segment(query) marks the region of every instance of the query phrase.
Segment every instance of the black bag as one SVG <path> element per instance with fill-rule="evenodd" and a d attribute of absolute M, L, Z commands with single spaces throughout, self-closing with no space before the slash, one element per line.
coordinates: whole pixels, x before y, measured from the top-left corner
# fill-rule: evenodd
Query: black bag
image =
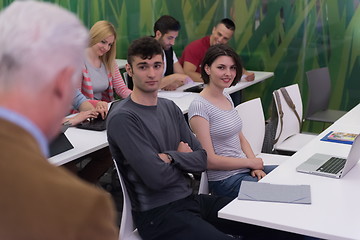
<path fill-rule="evenodd" d="M 275 139 L 278 121 L 278 116 L 274 99 L 272 99 L 271 114 L 270 118 L 267 120 L 266 121 L 265 130 L 265 134 L 261 153 L 274 153 L 274 149 Z"/>

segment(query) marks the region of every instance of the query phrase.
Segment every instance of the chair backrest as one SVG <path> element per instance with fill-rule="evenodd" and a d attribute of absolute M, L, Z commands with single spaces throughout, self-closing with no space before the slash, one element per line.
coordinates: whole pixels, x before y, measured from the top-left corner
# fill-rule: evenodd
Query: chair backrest
<path fill-rule="evenodd" d="M 265 131 L 265 121 L 264 117 L 263 110 L 260 98 L 257 98 L 240 104 L 236 108 L 243 123 L 242 128 L 242 132 L 249 143 L 255 155 L 261 153 L 261 151 L 264 139 Z"/>
<path fill-rule="evenodd" d="M 305 116 L 305 118 L 319 111 L 323 111 L 328 109 L 331 92 L 331 81 L 328 67 L 324 67 L 322 68 L 316 69 L 306 72 L 307 77 L 308 89 L 308 95 L 307 110 Z"/>
<path fill-rule="evenodd" d="M 280 145 L 284 140 L 293 135 L 300 133 L 300 126 L 299 121 L 295 113 L 290 107 L 286 101 L 280 89 L 273 91 L 273 95 L 277 111 L 279 118 L 276 133 L 275 139 L 278 139 L 274 146 Z M 288 94 L 295 106 L 295 108 L 299 116 L 301 123 L 302 119 L 303 109 L 302 101 L 298 84 L 294 84 L 286 87 L 285 88 Z M 281 128 L 280 111 L 280 106 L 283 113 L 282 122 L 282 126 Z M 276 92 L 278 92 L 280 104 L 276 98 Z"/>
<path fill-rule="evenodd" d="M 206 171 L 204 171 L 203 173 L 202 171 L 199 187 L 198 194 L 209 194 L 208 179 Z"/>
<path fill-rule="evenodd" d="M 123 78 L 124 82 L 129 89 L 133 90 L 133 82 L 132 77 L 130 77 L 126 71 L 123 73 Z"/>
<path fill-rule="evenodd" d="M 126 86 L 128 86 L 129 76 L 127 72 L 128 71 L 126 71 L 122 73 L 124 82 Z"/>
<path fill-rule="evenodd" d="M 121 221 L 119 236 L 119 240 L 141 240 L 141 238 L 139 235 L 137 230 L 134 225 L 131 208 L 131 203 L 125 184 L 123 179 L 121 175 L 117 164 L 115 160 L 113 158 L 114 165 L 116 169 L 122 190 L 123 196 L 123 205 Z"/>

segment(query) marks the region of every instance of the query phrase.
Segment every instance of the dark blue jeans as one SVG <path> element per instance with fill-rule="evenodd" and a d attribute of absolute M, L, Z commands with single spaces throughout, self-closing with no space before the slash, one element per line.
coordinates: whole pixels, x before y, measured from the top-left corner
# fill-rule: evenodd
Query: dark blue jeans
<path fill-rule="evenodd" d="M 241 184 L 242 181 L 251 181 L 256 182 L 258 181 L 257 177 L 252 177 L 249 172 L 245 173 L 240 173 L 219 181 L 209 181 L 209 191 L 213 194 L 219 196 L 225 196 L 233 198 L 237 198 L 238 194 Z M 267 174 L 277 167 L 277 165 L 266 165 L 268 166 L 264 166 L 264 170 L 263 171 Z"/>
<path fill-rule="evenodd" d="M 196 240 L 206 239 L 207 240 L 230 240 L 234 238 L 227 234 L 242 236 L 242 239 L 254 239 L 258 240 L 265 239 L 289 239 L 294 240 L 299 239 L 303 239 L 303 236 L 295 234 L 238 222 L 222 219 L 217 217 L 218 211 L 230 202 L 231 198 L 208 195 L 193 195 L 186 198 L 175 201 L 157 208 L 142 212 L 133 212 L 134 221 L 140 235 L 143 240 Z"/>

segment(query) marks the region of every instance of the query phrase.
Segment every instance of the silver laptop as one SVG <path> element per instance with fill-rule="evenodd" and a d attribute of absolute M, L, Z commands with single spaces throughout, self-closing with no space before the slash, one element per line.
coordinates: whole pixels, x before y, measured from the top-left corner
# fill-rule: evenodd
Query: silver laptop
<path fill-rule="evenodd" d="M 346 159 L 339 157 L 328 155 L 316 153 L 306 161 L 297 167 L 296 170 L 300 172 L 318 175 L 329 177 L 337 178 L 341 178 L 344 176 L 356 165 L 360 158 L 360 137 L 358 136 L 354 141 L 352 145 L 348 156 Z"/>

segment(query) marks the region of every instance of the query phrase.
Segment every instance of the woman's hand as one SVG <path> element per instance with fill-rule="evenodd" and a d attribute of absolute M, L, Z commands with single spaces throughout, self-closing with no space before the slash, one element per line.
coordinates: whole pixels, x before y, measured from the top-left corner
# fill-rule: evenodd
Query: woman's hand
<path fill-rule="evenodd" d="M 99 113 L 95 111 L 90 110 L 88 111 L 84 111 L 80 112 L 73 117 L 67 119 L 71 124 L 73 126 L 78 124 L 88 119 L 97 118 L 97 117 Z"/>
<path fill-rule="evenodd" d="M 261 158 L 248 158 L 249 165 L 248 168 L 256 170 L 262 170 L 264 166 L 263 161 Z"/>
<path fill-rule="evenodd" d="M 95 109 L 95 111 L 99 113 L 101 115 L 102 119 L 106 119 L 105 118 L 108 112 L 108 103 L 103 101 L 98 101 L 100 102 L 97 102 Z"/>
<path fill-rule="evenodd" d="M 264 171 L 260 170 L 252 170 L 251 172 L 251 176 L 253 177 L 257 177 L 258 179 L 259 180 L 266 176 L 266 173 Z"/>

